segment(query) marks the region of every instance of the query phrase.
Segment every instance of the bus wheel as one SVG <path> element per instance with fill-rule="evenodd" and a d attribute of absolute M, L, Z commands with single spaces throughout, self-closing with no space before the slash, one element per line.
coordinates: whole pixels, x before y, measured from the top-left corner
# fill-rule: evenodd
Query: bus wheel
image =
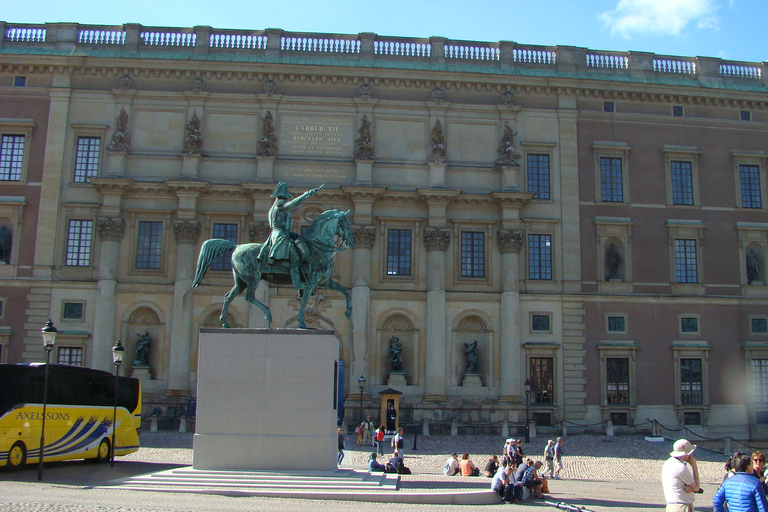
<path fill-rule="evenodd" d="M 101 463 L 106 462 L 110 460 L 110 443 L 108 439 L 103 439 L 99 445 L 97 455 L 95 459 L 96 462 Z"/>
<path fill-rule="evenodd" d="M 24 444 L 19 441 L 14 444 L 9 451 L 7 463 L 6 467 L 8 471 L 19 471 L 26 463 L 26 449 Z"/>

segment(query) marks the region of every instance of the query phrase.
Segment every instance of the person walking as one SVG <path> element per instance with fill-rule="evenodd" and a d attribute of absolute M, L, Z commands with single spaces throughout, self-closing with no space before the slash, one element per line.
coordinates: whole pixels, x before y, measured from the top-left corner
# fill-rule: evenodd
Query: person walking
<path fill-rule="evenodd" d="M 557 437 L 556 442 L 554 448 L 554 461 L 555 469 L 553 477 L 555 479 L 561 479 L 560 473 L 563 468 L 563 462 L 562 458 L 563 454 L 563 449 L 562 447 L 563 441 L 562 437 Z"/>
<path fill-rule="evenodd" d="M 674 443 L 672 452 L 662 468 L 661 478 L 666 504 L 666 512 L 694 512 L 694 493 L 698 492 L 700 488 L 699 474 L 696 459 L 691 455 L 696 447 L 685 439 L 679 439 Z"/>
<path fill-rule="evenodd" d="M 554 447 L 555 443 L 553 440 L 549 439 L 545 447 L 544 452 L 544 457 L 546 465 L 546 469 L 542 471 L 542 476 L 547 476 L 543 474 L 549 471 L 549 476 L 551 479 L 554 475 Z"/>
<path fill-rule="evenodd" d="M 363 437 L 363 444 L 370 443 L 371 446 L 375 446 L 373 435 L 374 429 L 374 424 L 372 421 L 370 416 L 367 416 L 367 419 L 363 423 L 364 428 Z"/>
<path fill-rule="evenodd" d="M 377 453 L 380 455 L 384 455 L 385 428 L 382 424 L 376 432 L 375 438 L 377 449 Z"/>
<path fill-rule="evenodd" d="M 393 451 L 397 451 L 404 458 L 404 431 L 402 427 L 400 427 L 395 435 L 391 441 L 391 446 L 393 449 Z"/>
<path fill-rule="evenodd" d="M 338 460 L 337 464 L 340 466 L 345 455 L 344 451 L 346 438 L 344 437 L 342 428 L 337 428 L 338 446 Z"/>
<path fill-rule="evenodd" d="M 744 454 L 737 457 L 731 457 L 731 463 L 734 474 L 729 478 L 725 480 L 715 494 L 713 500 L 714 512 L 724 512 L 726 501 L 730 512 L 768 512 L 768 504 L 763 486 L 754 471 L 753 462 L 749 455 Z"/>

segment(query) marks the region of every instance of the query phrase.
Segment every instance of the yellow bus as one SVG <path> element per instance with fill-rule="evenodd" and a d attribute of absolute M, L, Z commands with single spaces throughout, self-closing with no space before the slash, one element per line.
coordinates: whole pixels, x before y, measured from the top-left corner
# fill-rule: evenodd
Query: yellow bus
<path fill-rule="evenodd" d="M 111 454 L 115 392 L 115 376 L 108 372 L 75 366 L 49 365 L 47 405 L 46 409 L 44 462 L 74 459 L 92 459 L 100 462 L 109 461 Z M 39 462 L 43 407 L 44 364 L 0 364 L 0 466 L 10 470 L 18 470 L 26 464 Z M 141 419 L 141 388 L 138 379 L 118 377 L 115 441 L 115 455 L 124 455 L 138 451 Z"/>

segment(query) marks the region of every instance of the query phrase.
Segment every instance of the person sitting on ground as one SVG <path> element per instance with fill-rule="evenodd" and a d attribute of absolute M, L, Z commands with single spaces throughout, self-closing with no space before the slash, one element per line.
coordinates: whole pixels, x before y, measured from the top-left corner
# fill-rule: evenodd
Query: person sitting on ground
<path fill-rule="evenodd" d="M 539 477 L 538 472 L 542 465 L 541 461 L 536 461 L 533 465 L 528 467 L 523 476 L 521 483 L 531 491 L 532 495 L 536 498 L 541 498 L 542 496 L 541 490 L 542 484 L 542 479 Z"/>
<path fill-rule="evenodd" d="M 373 452 L 369 455 L 368 468 L 368 472 L 385 472 L 385 466 L 381 464 L 377 460 L 377 453 Z"/>
<path fill-rule="evenodd" d="M 489 460 L 485 467 L 484 474 L 489 478 L 493 478 L 497 472 L 499 467 L 498 455 L 492 455 Z"/>
<path fill-rule="evenodd" d="M 522 482 L 523 477 L 525 473 L 529 467 L 533 466 L 533 462 L 531 459 L 527 459 L 525 462 L 517 466 L 517 468 L 515 472 L 514 479 L 517 482 Z"/>
<path fill-rule="evenodd" d="M 443 471 L 444 475 L 449 476 L 453 476 L 459 473 L 460 469 L 458 459 L 458 454 L 454 452 L 448 459 L 444 466 Z"/>
<path fill-rule="evenodd" d="M 501 466 L 494 475 L 491 486 L 491 490 L 498 493 L 501 498 L 501 503 L 513 503 L 515 499 L 513 494 L 514 488 L 514 484 L 511 479 L 512 477 L 513 469 L 510 467 Z"/>
<path fill-rule="evenodd" d="M 389 460 L 389 464 L 396 468 L 398 464 L 403 462 L 403 458 L 397 449 L 393 453 L 393 458 L 392 456 Z"/>
<path fill-rule="evenodd" d="M 459 464 L 460 466 L 460 471 L 462 476 L 479 476 L 479 468 L 473 463 L 469 457 L 469 453 L 465 453 L 462 455 L 462 459 Z"/>
<path fill-rule="evenodd" d="M 753 473 L 751 457 L 746 454 L 736 458 L 731 457 L 731 462 L 734 472 L 733 476 L 724 481 L 713 497 L 714 512 L 725 512 L 724 502 L 728 503 L 729 510 L 735 512 L 768 512 L 768 503 L 763 485 Z"/>
<path fill-rule="evenodd" d="M 554 474 L 554 446 L 555 442 L 551 439 L 549 439 L 546 446 L 544 450 L 544 458 L 546 465 L 546 469 L 542 470 L 542 476 L 546 476 L 545 475 L 548 471 L 551 478 Z"/>

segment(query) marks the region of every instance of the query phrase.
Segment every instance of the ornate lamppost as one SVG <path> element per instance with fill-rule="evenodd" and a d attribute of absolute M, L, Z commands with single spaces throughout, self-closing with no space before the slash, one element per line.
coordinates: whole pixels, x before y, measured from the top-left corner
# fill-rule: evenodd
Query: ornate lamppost
<path fill-rule="evenodd" d="M 360 395 L 360 419 L 359 424 L 363 424 L 363 394 L 365 387 L 366 379 L 362 373 L 358 380 Z"/>
<path fill-rule="evenodd" d="M 526 414 L 525 437 L 525 441 L 528 445 L 530 438 L 530 421 L 529 417 L 530 405 L 530 394 L 531 382 L 527 377 L 524 385 L 525 389 L 526 401 Z"/>
<path fill-rule="evenodd" d="M 116 414 L 118 395 L 118 388 L 119 368 L 122 362 L 125 350 L 118 339 L 112 350 L 113 360 L 115 368 L 114 399 L 112 434 L 111 449 L 111 467 L 114 467 L 115 450 L 116 428 L 117 425 L 116 420 Z"/>
<path fill-rule="evenodd" d="M 42 421 L 39 454 L 38 477 L 38 481 L 41 481 L 43 477 L 45 439 L 45 425 L 47 404 L 48 374 L 50 354 L 54 347 L 56 334 L 58 331 L 54 326 L 50 318 L 41 330 L 43 342 L 43 347 L 46 353 L 46 360 L 44 376 L 43 403 Z"/>

